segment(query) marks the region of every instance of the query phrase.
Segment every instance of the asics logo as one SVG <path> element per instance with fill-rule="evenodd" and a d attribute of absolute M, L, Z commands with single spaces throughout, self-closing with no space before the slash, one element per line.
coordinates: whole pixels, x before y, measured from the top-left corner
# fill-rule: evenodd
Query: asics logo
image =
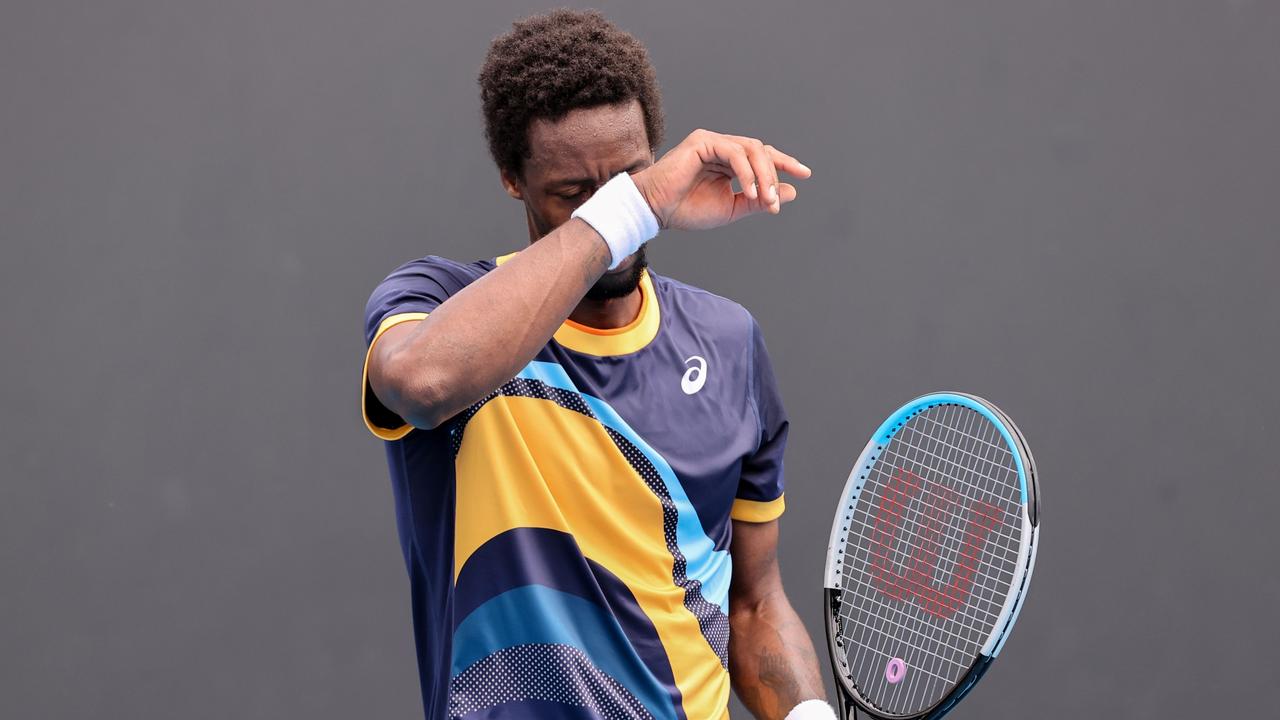
<path fill-rule="evenodd" d="M 707 362 L 703 357 L 694 355 L 686 359 L 686 365 L 690 365 L 681 379 L 681 389 L 687 395 L 692 395 L 700 391 L 705 384 L 707 372 Z"/>

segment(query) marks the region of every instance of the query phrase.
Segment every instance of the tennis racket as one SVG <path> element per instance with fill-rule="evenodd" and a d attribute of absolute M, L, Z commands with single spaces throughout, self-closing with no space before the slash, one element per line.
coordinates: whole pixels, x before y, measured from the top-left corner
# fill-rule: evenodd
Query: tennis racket
<path fill-rule="evenodd" d="M 918 397 L 897 410 L 876 430 L 847 479 L 832 529 L 825 571 L 825 597 L 828 643 L 835 675 L 841 718 L 856 719 L 858 708 L 876 719 L 938 719 L 951 710 L 986 672 L 1008 637 L 1026 595 L 1038 544 L 1038 492 L 1034 461 L 1020 431 L 1005 414 L 989 402 L 968 394 L 945 392 Z"/>

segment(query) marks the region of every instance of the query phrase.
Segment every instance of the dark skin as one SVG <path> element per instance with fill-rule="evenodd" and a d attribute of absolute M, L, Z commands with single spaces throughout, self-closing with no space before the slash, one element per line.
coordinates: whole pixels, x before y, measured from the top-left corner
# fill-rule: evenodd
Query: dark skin
<path fill-rule="evenodd" d="M 730 550 L 733 560 L 733 573 L 730 590 L 730 613 L 729 666 L 732 685 L 742 702 L 757 718 L 780 719 L 803 700 L 826 697 L 813 644 L 805 628 L 785 594 L 777 561 L 778 521 L 755 523 L 734 520 Z"/>
<path fill-rule="evenodd" d="M 500 178 L 507 193 L 525 204 L 530 246 L 444 302 L 422 321 L 400 323 L 386 331 L 376 342 L 367 367 L 370 385 L 381 402 L 417 428 L 434 428 L 487 395 L 526 366 L 566 319 L 599 329 L 625 326 L 638 316 L 642 297 L 633 280 L 639 253 L 628 257 L 614 271 L 606 272 L 612 258 L 607 245 L 589 224 L 570 217 L 574 209 L 617 173 L 628 172 L 663 228 L 704 229 L 722 226 L 754 213 L 776 214 L 797 195 L 794 186 L 779 179 L 780 171 L 803 179 L 811 173 L 800 161 L 754 139 L 697 130 L 655 163 L 639 102 L 579 109 L 558 120 L 534 120 L 529 130 L 531 153 L 518 173 L 504 170 Z M 777 564 L 777 522 L 753 523 L 735 521 L 730 549 L 735 567 L 730 590 L 730 675 L 737 694 L 757 718 L 780 719 L 802 700 L 825 697 L 812 644 L 783 590 Z"/>
<path fill-rule="evenodd" d="M 621 107 L 606 107 L 571 113 L 558 122 L 535 120 L 529 130 L 530 146 L 534 151 L 518 175 L 510 171 L 500 172 L 503 187 L 510 196 L 524 202 L 531 244 L 567 223 L 575 209 L 589 198 L 602 185 L 619 172 L 635 174 L 653 165 L 654 159 L 643 123 L 643 115 L 638 102 Z M 638 315 L 641 303 L 638 288 L 632 285 L 622 297 L 600 300 L 583 297 L 568 318 L 589 327 L 614 328 L 625 326 Z M 634 253 L 612 271 L 608 271 L 597 280 L 595 287 L 626 285 L 639 258 Z"/>

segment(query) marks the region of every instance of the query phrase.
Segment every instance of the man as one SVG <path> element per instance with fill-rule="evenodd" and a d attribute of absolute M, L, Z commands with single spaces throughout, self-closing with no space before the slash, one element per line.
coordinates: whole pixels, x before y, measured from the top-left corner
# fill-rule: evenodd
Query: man
<path fill-rule="evenodd" d="M 787 422 L 759 328 L 745 309 L 730 301 L 648 271 L 643 244 L 662 228 L 702 229 L 725 225 L 752 213 L 776 213 L 797 194 L 778 172 L 804 178 L 810 171 L 795 159 L 754 139 L 697 130 L 655 164 L 664 123 L 654 74 L 643 46 L 596 13 L 561 10 L 522 21 L 493 43 L 480 76 L 487 139 L 507 193 L 525 204 L 530 244 L 519 253 L 465 264 L 431 256 L 402 265 L 375 289 L 368 303 L 363 411 L 367 426 L 385 442 L 408 573 L 426 718 L 725 718 L 730 684 L 758 718 L 830 718 L 812 644 L 781 588 L 776 556 Z"/>

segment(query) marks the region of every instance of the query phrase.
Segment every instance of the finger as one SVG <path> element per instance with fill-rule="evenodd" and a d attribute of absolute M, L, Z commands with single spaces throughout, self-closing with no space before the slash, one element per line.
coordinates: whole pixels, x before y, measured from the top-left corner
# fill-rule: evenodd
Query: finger
<path fill-rule="evenodd" d="M 741 195 L 751 203 L 751 213 L 767 209 L 768 203 L 764 201 L 764 196 L 759 192 L 758 183 L 749 182 L 745 183 L 738 181 L 742 188 L 733 194 Z M 739 173 L 734 170 L 727 160 L 712 159 L 704 162 L 704 169 L 722 175 L 731 180 L 739 179 Z M 743 152 L 742 158 L 746 168 L 752 172 L 749 160 Z"/>
<path fill-rule="evenodd" d="M 778 177 L 774 160 L 762 142 L 754 138 L 734 135 L 729 137 L 740 144 L 747 152 L 757 177 L 759 188 L 762 192 L 758 197 L 768 209 L 776 213 L 780 208 L 777 192 Z"/>
<path fill-rule="evenodd" d="M 810 177 L 812 173 L 811 169 L 792 156 L 785 153 L 770 145 L 766 145 L 765 148 L 769 153 L 776 168 L 795 177 L 804 179 Z"/>
<path fill-rule="evenodd" d="M 767 207 L 769 211 L 775 214 L 780 211 L 780 203 L 778 197 L 778 179 L 773 160 L 760 141 L 752 139 L 743 145 L 748 155 L 757 178 L 758 185 L 763 192 L 760 198 Z"/>
<path fill-rule="evenodd" d="M 780 182 L 778 188 L 780 203 L 784 204 L 794 201 L 797 196 L 797 190 L 795 186 L 789 183 L 784 182 Z"/>
<path fill-rule="evenodd" d="M 751 163 L 744 148 L 738 143 L 724 139 L 718 139 L 712 146 L 713 153 L 718 160 L 728 164 L 734 176 L 738 181 L 742 189 L 750 199 L 756 199 L 758 195 L 756 185 L 757 179 Z"/>
<path fill-rule="evenodd" d="M 812 173 L 811 169 L 792 156 L 771 145 L 762 145 L 769 154 L 776 169 L 787 173 L 802 179 L 810 177 Z M 744 143 L 751 142 L 759 142 L 752 138 L 741 136 L 729 136 L 738 141 Z"/>
<path fill-rule="evenodd" d="M 749 215 L 766 211 L 774 212 L 770 206 L 758 199 L 751 199 L 743 192 L 734 193 L 734 202 L 729 222 L 731 223 Z M 779 205 L 794 201 L 797 196 L 797 190 L 794 185 L 784 182 L 778 182 Z"/>

